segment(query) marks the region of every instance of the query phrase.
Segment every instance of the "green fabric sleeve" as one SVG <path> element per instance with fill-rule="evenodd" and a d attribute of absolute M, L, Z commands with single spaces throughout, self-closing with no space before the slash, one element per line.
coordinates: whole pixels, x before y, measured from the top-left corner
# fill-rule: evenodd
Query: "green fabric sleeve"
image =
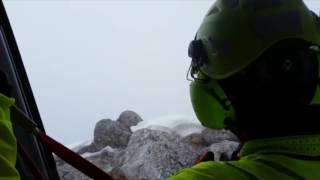
<path fill-rule="evenodd" d="M 14 103 L 15 102 L 13 98 L 9 98 L 4 95 L 0 93 L 0 180 L 18 180 L 20 179 L 19 174 L 15 167 L 17 154 L 17 148 L 16 139 L 13 130 L 12 124 L 10 120 L 10 108 Z"/>
<path fill-rule="evenodd" d="M 187 168 L 180 171 L 175 175 L 171 177 L 170 177 L 166 180 L 223 180 L 235 180 L 233 179 L 242 180 L 246 180 L 248 179 L 244 174 L 239 171 L 238 170 L 226 165 L 225 163 L 221 162 L 215 162 L 209 161 L 211 162 L 204 162 L 196 165 L 191 168 Z"/>

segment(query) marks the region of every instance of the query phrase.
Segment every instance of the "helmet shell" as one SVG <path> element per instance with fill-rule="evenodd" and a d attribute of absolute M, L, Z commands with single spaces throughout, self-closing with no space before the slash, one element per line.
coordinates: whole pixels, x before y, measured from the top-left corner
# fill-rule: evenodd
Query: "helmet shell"
<path fill-rule="evenodd" d="M 200 40 L 203 43 L 207 58 L 205 63 L 201 68 L 201 72 L 214 79 L 224 79 L 240 71 L 257 59 L 260 55 L 277 42 L 287 39 L 300 39 L 315 45 L 320 45 L 320 21 L 316 14 L 308 9 L 302 0 L 217 0 L 210 9 L 197 32 L 196 40 Z"/>

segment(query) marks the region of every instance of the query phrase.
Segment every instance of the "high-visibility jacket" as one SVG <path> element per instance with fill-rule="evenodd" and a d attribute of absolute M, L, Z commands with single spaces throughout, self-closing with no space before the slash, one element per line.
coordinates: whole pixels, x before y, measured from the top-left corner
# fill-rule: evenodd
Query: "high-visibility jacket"
<path fill-rule="evenodd" d="M 0 180 L 18 180 L 20 179 L 19 174 L 15 167 L 16 161 L 17 152 L 17 148 L 16 139 L 14 134 L 12 125 L 10 119 L 10 108 L 14 103 L 14 99 L 6 97 L 6 96 L 0 93 Z"/>
<path fill-rule="evenodd" d="M 174 176 L 169 178 L 169 180 L 212 180 L 216 179 L 223 180 L 269 180 L 300 180 L 304 179 L 309 180 L 320 180 L 320 135 L 307 135 L 303 136 L 296 136 L 275 138 L 255 140 L 247 142 L 243 147 L 240 153 L 240 161 L 210 162 L 205 162 L 198 164 L 191 168 L 184 169 L 180 171 Z"/>

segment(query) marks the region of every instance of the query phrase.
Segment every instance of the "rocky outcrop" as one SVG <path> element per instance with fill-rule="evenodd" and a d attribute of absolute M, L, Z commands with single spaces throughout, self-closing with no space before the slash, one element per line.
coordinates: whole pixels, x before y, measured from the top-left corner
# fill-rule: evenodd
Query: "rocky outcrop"
<path fill-rule="evenodd" d="M 132 111 L 125 111 L 120 114 L 119 118 L 115 121 L 114 121 L 110 119 L 105 119 L 101 120 L 95 125 L 94 134 L 94 138 L 93 142 L 89 145 L 82 148 L 77 151 L 77 153 L 82 154 L 86 152 L 95 152 L 99 151 L 104 148 L 104 147 L 109 146 L 113 148 L 125 148 L 128 144 L 129 141 L 132 134 L 132 132 L 130 128 L 137 125 L 138 123 L 142 121 L 142 118 L 136 113 Z"/>
<path fill-rule="evenodd" d="M 123 126 L 128 128 L 131 131 L 130 127 L 135 126 L 140 122 L 143 121 L 141 117 L 136 113 L 133 111 L 126 111 L 122 112 L 117 120 L 118 123 L 119 121 L 119 124 Z"/>
<path fill-rule="evenodd" d="M 202 132 L 201 134 L 202 134 L 205 141 L 209 144 L 219 143 L 220 142 L 225 140 L 234 141 L 238 141 L 237 135 L 236 137 L 232 132 L 231 132 L 227 130 L 221 130 L 205 128 Z"/>
<path fill-rule="evenodd" d="M 206 146 L 210 145 L 204 138 L 202 134 L 200 133 L 195 133 L 188 135 L 183 138 L 182 141 L 189 144 L 192 144 L 200 146 Z"/>
<path fill-rule="evenodd" d="M 178 170 L 183 168 L 192 166 L 199 156 L 203 153 L 203 149 L 199 147 L 188 144 L 181 141 L 181 137 L 177 135 L 168 133 L 163 131 L 146 129 L 142 129 L 135 132 L 131 138 L 128 146 L 120 158 L 123 165 L 119 168 L 124 172 L 125 172 L 128 179 L 148 179 L 161 180 L 166 178 L 174 174 Z"/>
<path fill-rule="evenodd" d="M 208 151 L 213 152 L 215 160 L 230 159 L 238 144 L 236 136 L 230 132 L 225 130 L 215 130 L 207 129 L 197 124 L 180 124 L 173 127 L 153 126 L 140 129 L 132 132 L 130 127 L 136 125 L 142 121 L 141 117 L 137 114 L 131 111 L 124 111 L 115 122 L 109 119 L 99 121 L 96 125 L 94 133 L 94 140 L 90 145 L 80 148 L 77 152 L 81 154 L 85 158 L 113 176 L 116 180 L 140 180 L 144 179 L 157 180 L 165 179 L 174 174 L 181 169 L 192 166 L 199 158 L 204 153 Z M 60 160 L 57 164 L 61 179 L 70 180 L 77 179 L 89 179 L 81 173 L 71 167 Z"/>
<path fill-rule="evenodd" d="M 121 125 L 121 123 L 117 121 L 113 121 L 109 119 L 105 119 L 98 122 L 95 127 L 94 134 L 94 140 L 92 145 L 96 147 L 98 151 L 99 150 L 103 149 L 104 147 L 109 146 L 113 148 L 125 148 L 127 145 L 129 141 L 132 134 L 131 129 L 123 125 Z"/>

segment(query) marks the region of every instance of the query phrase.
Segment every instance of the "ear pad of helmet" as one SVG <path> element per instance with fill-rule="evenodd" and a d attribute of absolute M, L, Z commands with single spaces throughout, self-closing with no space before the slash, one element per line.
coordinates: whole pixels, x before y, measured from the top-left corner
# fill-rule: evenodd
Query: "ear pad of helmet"
<path fill-rule="evenodd" d="M 219 129 L 228 128 L 228 123 L 234 120 L 235 115 L 234 114 L 234 110 L 229 100 L 224 93 L 224 92 L 216 80 L 207 80 L 203 81 L 197 80 L 191 82 L 190 87 L 190 92 L 192 104 L 196 115 L 199 120 L 203 126 L 210 128 Z"/>

